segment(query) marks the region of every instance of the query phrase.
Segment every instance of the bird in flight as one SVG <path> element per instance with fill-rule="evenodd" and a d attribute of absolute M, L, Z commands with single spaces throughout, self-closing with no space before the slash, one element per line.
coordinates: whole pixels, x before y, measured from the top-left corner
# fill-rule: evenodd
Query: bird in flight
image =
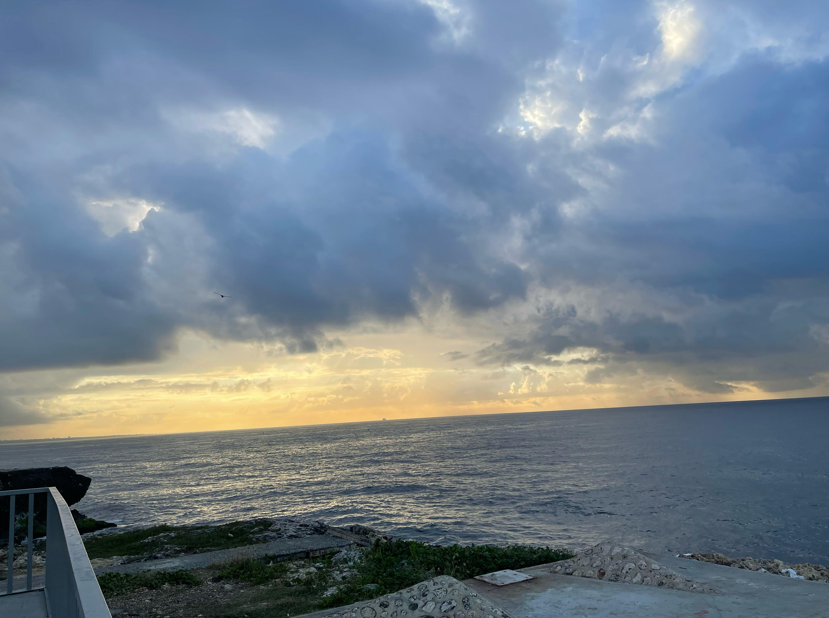
<path fill-rule="evenodd" d="M 218 293 L 219 292 L 215 292 L 213 293 L 223 298 L 231 298 L 231 296 Z"/>

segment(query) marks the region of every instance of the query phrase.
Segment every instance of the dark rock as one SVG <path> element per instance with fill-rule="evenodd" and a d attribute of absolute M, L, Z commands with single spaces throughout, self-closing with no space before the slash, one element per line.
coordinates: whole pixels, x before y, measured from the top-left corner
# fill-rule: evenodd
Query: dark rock
<path fill-rule="evenodd" d="M 56 487 L 60 493 L 69 505 L 77 503 L 84 497 L 91 483 L 91 478 L 77 473 L 69 467 L 43 468 L 0 470 L 0 491 L 48 487 Z M 9 498 L 4 496 L 0 501 L 0 538 L 8 538 Z M 35 517 L 35 522 L 43 524 L 46 520 L 46 494 L 36 494 L 34 503 Z M 16 515 L 28 514 L 28 496 L 16 496 L 15 507 Z"/>
<path fill-rule="evenodd" d="M 49 487 L 56 487 L 68 504 L 72 505 L 80 501 L 86 493 L 91 483 L 91 478 L 77 473 L 72 468 L 65 467 L 0 470 L 0 490 L 10 490 Z"/>
<path fill-rule="evenodd" d="M 117 524 L 100 520 L 94 519 L 75 509 L 71 509 L 71 513 L 78 529 L 81 534 L 89 533 L 104 529 L 117 527 Z"/>

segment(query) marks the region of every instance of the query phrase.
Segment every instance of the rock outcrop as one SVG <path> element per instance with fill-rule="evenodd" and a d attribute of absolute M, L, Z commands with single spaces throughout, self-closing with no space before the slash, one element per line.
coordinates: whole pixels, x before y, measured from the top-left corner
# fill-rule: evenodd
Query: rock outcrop
<path fill-rule="evenodd" d="M 577 551 L 574 558 L 554 564 L 550 569 L 553 573 L 618 582 L 622 582 L 696 592 L 713 593 L 715 590 L 703 584 L 689 579 L 634 550 L 609 543 L 605 543 Z"/>
<path fill-rule="evenodd" d="M 56 487 L 68 504 L 72 505 L 80 501 L 86 493 L 91 483 L 91 478 L 77 473 L 72 468 L 63 467 L 0 470 L 0 491 L 46 487 Z M 8 538 L 9 499 L 5 497 L 0 500 L 0 538 Z M 35 497 L 35 523 L 45 523 L 46 517 L 46 496 L 38 493 Z M 28 499 L 25 495 L 16 499 L 15 510 L 16 514 L 23 514 L 28 513 Z"/>

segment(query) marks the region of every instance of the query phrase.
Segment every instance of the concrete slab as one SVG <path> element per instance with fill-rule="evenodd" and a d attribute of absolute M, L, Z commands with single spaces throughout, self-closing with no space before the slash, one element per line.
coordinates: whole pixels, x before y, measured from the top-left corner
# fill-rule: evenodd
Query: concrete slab
<path fill-rule="evenodd" d="M 829 618 L 829 584 L 791 579 L 778 576 L 654 554 L 644 554 L 692 579 L 705 583 L 717 590 L 717 594 L 705 594 L 575 577 L 550 573 L 551 565 L 543 565 L 519 570 L 536 578 L 529 581 L 498 587 L 473 579 L 463 581 L 468 587 L 487 596 L 515 618 L 796 618 Z"/>
<path fill-rule="evenodd" d="M 532 579 L 532 576 L 524 573 L 508 569 L 477 576 L 474 578 L 486 583 L 498 586 L 502 586 Z"/>
<path fill-rule="evenodd" d="M 0 596 L 0 618 L 47 618 L 46 599 L 43 590 Z"/>
<path fill-rule="evenodd" d="M 248 558 L 272 557 L 278 559 L 306 556 L 310 557 L 317 556 L 353 545 L 350 540 L 327 534 L 323 534 L 295 539 L 281 539 L 265 543 L 209 552 L 155 560 L 103 567 L 94 570 L 97 575 L 110 572 L 125 573 L 134 573 L 144 571 L 168 571 L 186 569 L 204 568 L 210 565 Z"/>

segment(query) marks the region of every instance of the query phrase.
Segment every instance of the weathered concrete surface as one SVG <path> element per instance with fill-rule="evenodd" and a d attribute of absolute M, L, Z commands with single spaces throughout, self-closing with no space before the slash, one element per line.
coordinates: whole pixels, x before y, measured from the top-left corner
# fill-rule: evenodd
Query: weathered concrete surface
<path fill-rule="evenodd" d="M 550 568 L 553 573 L 615 582 L 619 582 L 704 593 L 715 593 L 712 588 L 689 578 L 675 571 L 635 550 L 612 543 L 602 543 L 594 546 L 578 550 L 574 558 L 557 563 Z"/>
<path fill-rule="evenodd" d="M 5 596 L 0 596 L 0 617 L 5 618 L 47 618 L 46 603 L 43 591 L 30 591 L 32 592 L 21 593 Z"/>
<path fill-rule="evenodd" d="M 521 570 L 537 579 L 501 587 L 497 587 L 472 579 L 462 583 L 489 597 L 516 618 L 755 618 L 829 618 L 829 584 L 791 579 L 769 574 L 645 553 L 649 557 L 695 581 L 701 582 L 717 590 L 717 594 L 700 594 L 687 591 L 632 585 L 628 583 L 595 580 L 551 573 L 551 564 Z"/>
<path fill-rule="evenodd" d="M 436 618 L 511 618 L 505 611 L 490 599 L 453 578 L 446 576 L 440 576 L 395 593 L 382 596 L 373 600 L 356 603 L 348 606 L 307 614 L 303 618 L 419 618 L 423 617 Z"/>
<path fill-rule="evenodd" d="M 144 571 L 170 571 L 174 570 L 203 568 L 214 564 L 227 562 L 238 559 L 268 557 L 279 559 L 286 559 L 290 557 L 313 556 L 340 549 L 352 545 L 352 541 L 327 534 L 295 539 L 281 539 L 259 544 L 169 558 L 95 568 L 96 575 L 110 572 L 133 573 Z"/>

